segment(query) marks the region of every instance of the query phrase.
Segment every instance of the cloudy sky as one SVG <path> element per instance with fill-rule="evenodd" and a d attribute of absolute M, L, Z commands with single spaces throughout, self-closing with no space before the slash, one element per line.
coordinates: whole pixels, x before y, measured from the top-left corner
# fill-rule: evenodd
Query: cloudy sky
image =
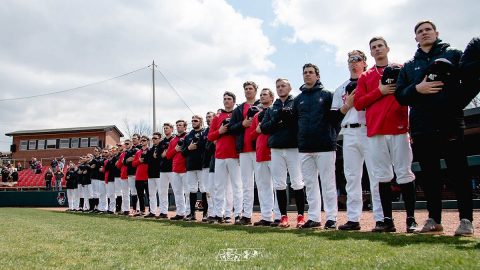
<path fill-rule="evenodd" d="M 429 19 L 436 22 L 441 38 L 462 50 L 472 37 L 480 35 L 480 26 L 477 22 L 480 2 L 476 0 L 445 1 L 441 0 L 392 0 L 388 1 L 352 0 L 283 0 L 261 1 L 251 0 L 113 1 L 73 0 L 69 1 L 53 0 L 2 0 L 0 4 L 0 31 L 2 35 L 0 45 L 0 151 L 9 149 L 12 139 L 2 134 L 20 130 L 116 124 L 123 131 L 123 120 L 152 122 L 152 70 L 148 67 L 154 59 L 157 66 L 155 74 L 157 114 L 157 123 L 191 118 L 192 112 L 204 115 L 207 111 L 222 108 L 221 95 L 226 89 L 235 92 L 241 102 L 243 98 L 242 83 L 247 80 L 256 81 L 260 87 L 274 88 L 275 78 L 288 77 L 296 90 L 302 84 L 301 68 L 304 63 L 311 62 L 319 65 L 323 84 L 331 91 L 349 77 L 346 68 L 346 52 L 353 49 L 364 50 L 369 56 L 368 41 L 372 36 L 383 35 L 391 48 L 390 60 L 402 63 L 412 57 L 416 47 L 412 28 L 418 20 Z M 76 88 L 85 85 L 89 86 L 56 94 L 32 98 L 14 99 Z M 116 79 L 106 80 L 135 70 L 139 71 Z M 369 65 L 374 64 L 370 56 Z"/>

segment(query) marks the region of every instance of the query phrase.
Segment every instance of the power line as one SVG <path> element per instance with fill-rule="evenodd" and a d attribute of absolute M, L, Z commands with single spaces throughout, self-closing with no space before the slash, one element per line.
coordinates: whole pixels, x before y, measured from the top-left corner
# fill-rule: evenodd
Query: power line
<path fill-rule="evenodd" d="M 161 71 L 157 69 L 156 72 L 157 70 L 160 74 L 165 80 L 170 87 L 176 94 L 184 104 L 190 111 L 192 114 L 196 114 L 193 111 L 182 97 L 169 81 Z"/>
<path fill-rule="evenodd" d="M 51 95 L 55 94 L 68 92 L 76 90 L 90 86 L 103 83 L 112 80 L 120 78 L 142 70 L 148 68 L 152 65 L 148 65 L 150 66 L 143 67 L 127 73 L 107 79 L 96 82 L 91 83 L 80 86 L 77 87 L 64 90 L 57 91 L 41 94 L 29 96 L 22 97 L 10 98 L 0 99 L 0 102 L 5 101 L 20 100 L 34 98 Z"/>

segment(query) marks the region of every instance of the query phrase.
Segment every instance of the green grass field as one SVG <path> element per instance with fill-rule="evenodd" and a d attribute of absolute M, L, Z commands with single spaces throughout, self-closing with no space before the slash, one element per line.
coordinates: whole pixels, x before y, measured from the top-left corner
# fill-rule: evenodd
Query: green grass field
<path fill-rule="evenodd" d="M 137 219 L 125 217 L 85 214 L 76 214 L 24 208 L 0 208 L 0 269 L 153 269 L 209 269 L 216 268 L 243 269 L 261 268 L 272 269 L 480 269 L 480 239 L 443 236 L 439 237 L 397 234 L 383 234 L 331 231 L 300 231 L 295 229 L 283 230 L 273 228 L 241 227 L 229 225 L 211 225 L 196 223 L 177 222 Z M 249 251 L 251 256 L 219 256 L 226 255 L 244 254 Z M 243 261 L 226 260 L 236 258 Z"/>

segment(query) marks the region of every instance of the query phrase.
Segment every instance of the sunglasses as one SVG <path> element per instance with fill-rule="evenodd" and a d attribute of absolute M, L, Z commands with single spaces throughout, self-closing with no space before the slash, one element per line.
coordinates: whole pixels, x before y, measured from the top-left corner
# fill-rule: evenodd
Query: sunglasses
<path fill-rule="evenodd" d="M 146 142 L 148 140 L 144 139 L 139 140 L 142 142 Z"/>
<path fill-rule="evenodd" d="M 353 55 L 354 56 L 350 56 L 348 60 L 348 63 L 359 62 L 364 60 L 361 56 Z"/>
<path fill-rule="evenodd" d="M 130 145 L 130 143 L 123 143 L 126 145 Z"/>
<path fill-rule="evenodd" d="M 157 137 L 152 137 L 153 140 L 161 139 Z"/>
<path fill-rule="evenodd" d="M 199 120 L 197 119 L 192 119 L 192 122 L 199 122 Z"/>

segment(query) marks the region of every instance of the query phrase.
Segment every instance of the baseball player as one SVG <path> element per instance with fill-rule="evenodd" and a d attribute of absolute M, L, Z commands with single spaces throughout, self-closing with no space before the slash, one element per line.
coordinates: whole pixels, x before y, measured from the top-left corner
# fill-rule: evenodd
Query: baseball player
<path fill-rule="evenodd" d="M 254 81 L 246 81 L 243 85 L 246 101 L 241 104 L 234 109 L 228 130 L 232 134 L 236 135 L 236 149 L 239 154 L 240 168 L 243 192 L 243 214 L 240 220 L 235 222 L 236 225 L 250 225 L 253 208 L 254 194 L 254 182 L 255 160 L 255 145 L 250 136 L 255 130 L 252 127 L 253 115 L 249 115 L 248 112 L 251 107 L 260 104 L 256 97 L 258 87 Z"/>
<path fill-rule="evenodd" d="M 369 41 L 370 52 L 375 61 L 375 65 L 359 77 L 354 100 L 355 110 L 366 110 L 367 137 L 367 152 L 371 157 L 373 173 L 375 180 L 379 181 L 379 189 L 384 218 L 384 224 L 378 224 L 372 231 L 377 232 L 392 232 L 396 231 L 392 216 L 392 207 L 391 182 L 394 177 L 393 171 L 395 170 L 396 180 L 401 189 L 407 214 L 407 232 L 412 232 L 417 228 L 414 216 L 415 202 L 415 176 L 411 170 L 412 154 L 408 132 L 408 110 L 406 106 L 401 106 L 394 98 L 395 84 L 385 84 L 380 83 L 385 68 L 388 64 L 388 56 L 389 48 L 384 38 L 380 37 L 374 37 Z"/>
<path fill-rule="evenodd" d="M 186 134 L 187 123 L 183 120 L 176 120 L 177 135 L 170 143 L 166 153 L 166 158 L 171 159 L 172 163 L 173 178 L 171 183 L 175 198 L 176 210 L 176 215 L 169 220 L 184 220 L 186 212 L 185 202 L 185 194 L 184 189 L 186 185 L 186 161 L 184 157 L 181 152 Z"/>
<path fill-rule="evenodd" d="M 224 222 L 223 216 L 225 212 L 225 203 L 227 182 L 230 182 L 232 187 L 235 221 L 239 222 L 243 207 L 243 192 L 239 169 L 238 154 L 235 146 L 236 142 L 235 136 L 229 133 L 230 118 L 232 117 L 232 112 L 234 108 L 236 98 L 234 93 L 227 91 L 223 94 L 224 111 L 223 109 L 213 118 L 207 139 L 211 142 L 216 142 L 215 157 L 215 171 L 214 184 L 215 188 L 214 195 L 214 206 L 215 222 L 220 223 Z"/>
<path fill-rule="evenodd" d="M 273 222 L 272 227 L 277 225 L 285 229 L 290 226 L 289 220 L 287 214 L 287 171 L 289 176 L 292 189 L 294 190 L 294 194 L 297 211 L 297 229 L 305 223 L 304 215 L 305 201 L 304 183 L 302 177 L 300 169 L 300 162 L 297 139 L 298 123 L 294 118 L 292 109 L 294 98 L 290 93 L 292 89 L 289 80 L 282 78 L 276 79 L 276 91 L 279 98 L 273 103 L 272 107 L 265 111 L 265 115 L 260 125 L 261 133 L 269 135 L 268 142 L 268 146 L 271 150 L 271 170 L 273 182 L 273 186 L 276 192 L 276 197 L 281 215 L 281 219 Z"/>
<path fill-rule="evenodd" d="M 197 194 L 199 190 L 202 194 L 202 202 L 207 205 L 204 181 L 202 181 L 202 156 L 205 150 L 205 142 L 202 135 L 204 131 L 203 126 L 203 118 L 197 114 L 192 117 L 192 129 L 185 138 L 184 144 L 182 148 L 182 153 L 186 158 L 186 165 L 187 189 L 185 193 L 189 193 L 190 210 L 190 214 L 186 217 L 186 221 L 196 221 L 195 210 L 197 198 Z"/>
<path fill-rule="evenodd" d="M 353 98 L 355 94 L 355 90 L 358 79 L 361 73 L 365 71 L 367 66 L 365 53 L 356 49 L 348 53 L 348 66 L 350 74 L 350 79 L 345 82 L 339 87 L 335 91 L 332 103 L 332 110 L 339 111 L 349 98 L 350 105 L 343 118 L 340 132 L 343 136 L 343 148 L 344 173 L 346 180 L 347 202 L 347 223 L 338 227 L 341 230 L 361 230 L 359 222 L 363 207 L 362 188 L 362 183 L 363 165 L 365 160 L 368 172 L 372 201 L 374 218 L 376 222 L 383 223 L 383 212 L 381 206 L 378 184 L 374 179 L 370 157 L 367 153 L 367 133 L 365 115 L 365 110 L 358 111 L 352 107 Z"/>
<path fill-rule="evenodd" d="M 280 214 L 276 200 L 274 197 L 274 192 L 271 174 L 271 154 L 270 149 L 268 146 L 268 139 L 269 135 L 262 134 L 261 128 L 258 124 L 263 120 L 266 110 L 272 105 L 274 98 L 274 94 L 269 88 L 263 88 L 260 94 L 261 111 L 256 114 L 253 119 L 252 124 L 254 131 L 251 135 L 252 140 L 256 140 L 256 158 L 255 179 L 260 206 L 261 214 L 261 220 L 254 223 L 253 226 L 271 226 L 273 219 L 273 212 L 275 208 L 275 218 L 279 220 Z"/>
<path fill-rule="evenodd" d="M 161 141 L 159 145 L 160 148 L 159 151 L 161 153 L 160 170 L 160 182 L 158 186 L 159 207 L 160 211 L 158 218 L 163 219 L 168 218 L 168 196 L 169 184 L 173 181 L 172 165 L 172 161 L 166 157 L 167 150 L 171 141 L 174 137 L 173 132 L 173 124 L 169 123 L 163 123 L 163 129 L 165 137 Z"/>
<path fill-rule="evenodd" d="M 442 204 L 441 193 L 443 182 L 441 178 L 440 159 L 445 158 L 448 170 L 454 173 L 454 181 L 456 196 L 458 204 L 460 223 L 455 233 L 456 236 L 473 236 L 473 217 L 472 188 L 471 181 L 468 175 L 468 165 L 465 153 L 463 108 L 468 104 L 473 96 L 468 93 L 472 89 L 462 89 L 459 82 L 459 78 L 452 75 L 444 77 L 442 73 L 433 71 L 433 67 L 450 62 L 445 67 L 455 70 L 459 65 L 462 52 L 439 39 L 439 34 L 434 23 L 430 21 L 421 21 L 414 26 L 415 39 L 418 43 L 418 48 L 412 60 L 406 62 L 400 73 L 395 94 L 400 104 L 410 106 L 410 132 L 412 137 L 414 154 L 419 163 L 422 170 L 422 187 L 425 192 L 429 216 L 423 227 L 415 232 L 429 234 L 443 234 L 443 228 L 441 221 Z M 459 74 L 462 76 L 468 72 Z M 464 82 L 469 81 L 461 78 Z M 438 62 L 441 58 L 442 64 Z"/>
<path fill-rule="evenodd" d="M 295 98 L 293 106 L 294 115 L 296 115 L 298 120 L 298 144 L 300 155 L 302 174 L 304 178 L 308 203 L 309 205 L 308 215 L 309 219 L 299 228 L 317 228 L 321 226 L 320 222 L 321 218 L 321 198 L 318 176 L 320 176 L 324 206 L 327 221 L 325 222 L 324 229 L 336 229 L 336 219 L 338 210 L 337 201 L 337 193 L 335 177 L 336 141 L 336 128 L 338 125 L 338 120 L 334 118 L 331 109 L 333 94 L 325 89 L 320 81 L 319 69 L 316 65 L 309 63 L 303 66 L 303 76 L 304 84 L 300 89 L 302 93 Z M 348 107 L 348 102 L 343 106 Z M 349 108 L 342 108 L 343 111 Z"/>

